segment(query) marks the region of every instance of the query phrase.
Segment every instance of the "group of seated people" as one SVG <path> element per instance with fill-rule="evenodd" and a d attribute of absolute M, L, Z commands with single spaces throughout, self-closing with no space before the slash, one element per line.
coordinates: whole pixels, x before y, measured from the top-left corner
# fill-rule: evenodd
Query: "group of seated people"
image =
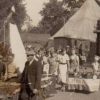
<path fill-rule="evenodd" d="M 8 82 L 12 82 L 16 81 L 16 80 L 18 76 L 18 74 L 16 66 L 14 63 L 13 58 L 14 60 L 14 54 L 11 54 L 7 57 L 2 57 L 4 56 L 0 55 L 0 80 L 3 81 Z"/>

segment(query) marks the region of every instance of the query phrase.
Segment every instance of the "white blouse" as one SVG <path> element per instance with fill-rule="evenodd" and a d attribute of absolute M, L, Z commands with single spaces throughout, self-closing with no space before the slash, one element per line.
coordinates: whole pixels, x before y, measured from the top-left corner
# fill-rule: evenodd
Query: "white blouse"
<path fill-rule="evenodd" d="M 66 54 L 64 55 L 59 55 L 59 58 L 58 59 L 60 63 L 68 63 L 66 62 L 70 60 L 68 55 Z"/>

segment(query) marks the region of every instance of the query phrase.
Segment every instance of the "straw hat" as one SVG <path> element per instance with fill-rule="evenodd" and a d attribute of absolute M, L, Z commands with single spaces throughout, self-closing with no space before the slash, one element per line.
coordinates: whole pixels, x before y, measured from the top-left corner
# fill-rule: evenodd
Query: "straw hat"
<path fill-rule="evenodd" d="M 68 45 L 65 47 L 69 48 L 71 46 Z"/>
<path fill-rule="evenodd" d="M 35 52 L 33 51 L 27 51 L 26 54 L 29 55 L 35 55 Z"/>
<path fill-rule="evenodd" d="M 95 58 L 94 59 L 98 61 L 100 58 L 99 56 L 95 56 Z"/>

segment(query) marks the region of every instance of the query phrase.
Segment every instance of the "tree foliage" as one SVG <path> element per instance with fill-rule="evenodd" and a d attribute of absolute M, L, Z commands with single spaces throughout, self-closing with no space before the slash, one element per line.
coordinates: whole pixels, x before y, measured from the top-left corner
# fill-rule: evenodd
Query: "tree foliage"
<path fill-rule="evenodd" d="M 51 2 L 47 3 L 44 4 L 45 8 L 43 8 L 43 9 L 40 13 L 43 18 L 42 19 L 39 24 L 39 27 L 43 30 L 40 32 L 45 33 L 49 33 L 50 34 L 53 28 L 57 26 L 59 23 L 62 24 L 63 24 L 63 20 L 64 14 L 63 15 L 64 11 L 64 8 L 62 7 L 63 3 L 57 0 L 51 0 L 49 1 Z"/>
<path fill-rule="evenodd" d="M 86 0 L 64 0 L 60 1 L 56 0 L 50 0 L 50 1 L 49 3 L 45 3 L 44 6 L 44 7 L 40 12 L 40 13 L 42 17 L 42 19 L 39 23 L 37 27 L 32 27 L 34 28 L 30 31 L 32 32 L 39 33 L 45 33 L 53 35 L 58 31 L 71 16 L 81 7 Z M 96 0 L 99 5 L 100 5 L 100 1 L 98 0 Z M 38 29 L 38 32 L 37 31 Z"/>
<path fill-rule="evenodd" d="M 23 0 L 0 0 L 0 29 L 4 29 L 2 28 L 4 23 L 4 22 L 9 14 L 11 10 L 12 5 L 14 5 L 15 9 L 15 13 L 13 14 L 12 18 L 16 23 L 18 26 L 19 27 L 21 27 L 23 24 L 25 19 L 26 21 L 28 17 L 26 16 L 28 16 L 25 9 L 25 4 L 22 4 Z"/>

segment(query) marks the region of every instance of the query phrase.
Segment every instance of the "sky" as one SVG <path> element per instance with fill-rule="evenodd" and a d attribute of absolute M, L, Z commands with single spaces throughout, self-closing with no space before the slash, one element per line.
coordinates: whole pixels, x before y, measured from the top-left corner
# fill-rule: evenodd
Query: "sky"
<path fill-rule="evenodd" d="M 42 17 L 39 13 L 43 8 L 43 3 L 47 3 L 50 1 L 48 0 L 26 0 L 23 2 L 27 5 L 26 6 L 27 13 L 33 21 L 34 26 L 36 26 L 38 23 L 42 18 Z M 58 0 L 61 1 L 63 0 Z"/>

